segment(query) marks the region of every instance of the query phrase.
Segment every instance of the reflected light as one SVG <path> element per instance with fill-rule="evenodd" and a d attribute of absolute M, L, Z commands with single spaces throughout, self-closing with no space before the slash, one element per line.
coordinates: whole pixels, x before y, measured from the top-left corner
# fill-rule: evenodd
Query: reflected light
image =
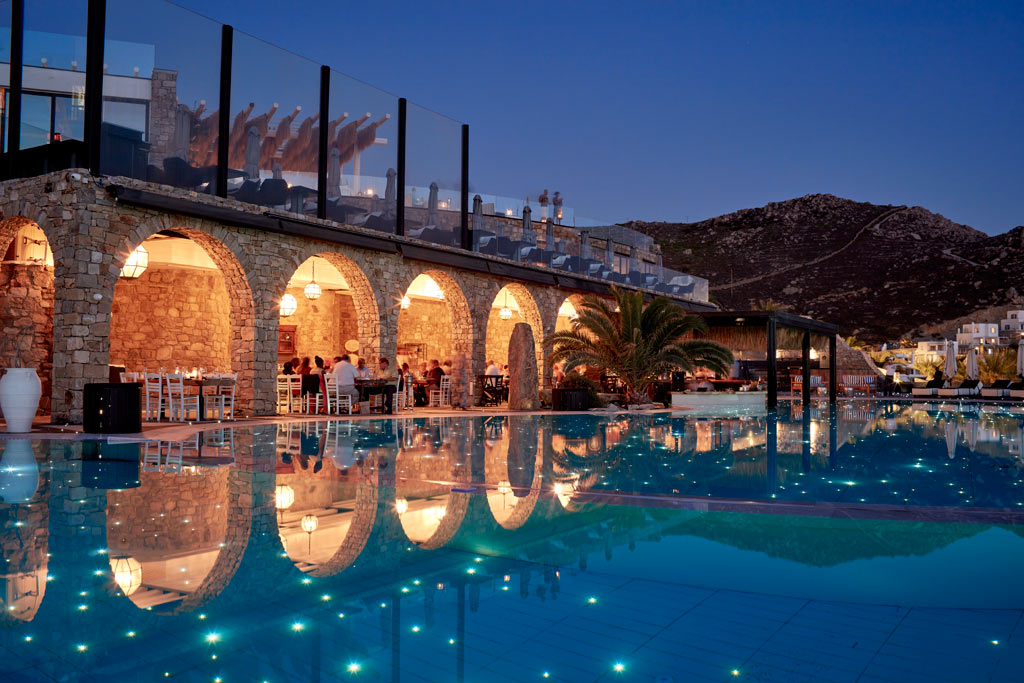
<path fill-rule="evenodd" d="M 403 310 L 408 310 L 411 304 L 411 301 L 408 295 L 403 295 L 401 300 L 400 307 Z"/>
<path fill-rule="evenodd" d="M 114 575 L 114 580 L 126 597 L 136 592 L 142 583 L 142 570 L 140 562 L 132 557 L 123 557 L 111 558 L 110 565 Z"/>
<path fill-rule="evenodd" d="M 293 503 L 295 498 L 294 490 L 289 485 L 277 485 L 275 492 L 275 507 L 279 510 L 289 509 Z"/>
<path fill-rule="evenodd" d="M 395 508 L 397 513 L 401 515 L 408 511 L 408 503 L 407 499 L 403 498 L 397 498 L 395 504 Z"/>
<path fill-rule="evenodd" d="M 319 521 L 317 515 L 307 514 L 301 519 L 301 527 L 305 532 L 310 534 L 318 528 Z"/>

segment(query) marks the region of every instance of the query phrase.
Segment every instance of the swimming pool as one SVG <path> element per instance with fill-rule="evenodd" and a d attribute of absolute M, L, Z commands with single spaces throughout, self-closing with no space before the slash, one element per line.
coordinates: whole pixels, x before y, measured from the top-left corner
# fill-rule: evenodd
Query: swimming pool
<path fill-rule="evenodd" d="M 496 680 L 1019 680 L 1024 662 L 1024 512 L 1022 443 L 1024 412 L 1018 408 L 855 402 L 834 409 L 787 407 L 772 415 L 695 416 L 684 413 L 342 420 L 209 430 L 183 442 L 7 440 L 0 465 L 0 513 L 5 570 L 0 675 L 4 680 Z"/>

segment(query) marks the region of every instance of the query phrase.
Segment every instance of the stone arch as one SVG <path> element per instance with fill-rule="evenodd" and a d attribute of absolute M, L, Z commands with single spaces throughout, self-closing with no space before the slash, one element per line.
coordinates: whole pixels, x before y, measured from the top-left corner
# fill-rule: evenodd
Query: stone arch
<path fill-rule="evenodd" d="M 544 360 L 545 354 L 542 346 L 545 330 L 539 306 L 532 292 L 524 284 L 517 282 L 507 282 L 500 286 L 494 291 L 494 295 L 488 302 L 486 312 L 481 312 L 483 319 L 485 345 L 490 346 L 494 343 L 503 344 L 507 353 L 508 338 L 498 343 L 494 338 L 497 333 L 494 329 L 498 323 L 492 314 L 495 302 L 501 297 L 505 291 L 513 298 L 520 311 L 520 316 L 530 327 L 534 337 L 538 371 L 543 377 Z M 511 335 L 511 328 L 507 333 Z M 498 281 L 497 285 L 503 284 Z"/>
<path fill-rule="evenodd" d="M 55 292 L 54 267 L 56 263 L 49 223 L 45 212 L 35 212 L 21 201 L 17 207 L 10 207 L 20 213 L 6 217 L 0 216 L 0 260 L 4 256 L 19 232 L 26 227 L 34 227 L 42 232 L 44 244 L 42 262 L 37 264 L 20 263 L 11 264 L 0 273 L 0 328 L 12 343 L 25 339 L 24 330 L 32 331 L 32 339 L 18 348 L 3 349 L 7 352 L 16 352 L 23 365 L 37 368 L 42 387 L 38 414 L 49 414 L 51 406 L 53 363 L 53 332 Z M 24 213 L 32 213 L 36 218 L 30 218 Z"/>
<path fill-rule="evenodd" d="M 355 311 L 358 331 L 357 336 L 360 346 L 359 355 L 365 357 L 371 365 L 381 356 L 381 311 L 384 306 L 379 287 L 374 286 L 364 270 L 351 254 L 341 252 L 336 248 L 326 251 L 321 244 L 312 244 L 294 254 L 292 272 L 312 257 L 320 257 L 327 261 L 342 274 L 349 286 Z M 284 294 L 291 276 L 280 284 L 280 291 L 275 292 L 273 299 L 278 302 Z"/>
<path fill-rule="evenodd" d="M 100 310 L 109 316 L 113 308 L 113 301 L 121 269 L 129 255 L 148 238 L 164 230 L 172 231 L 189 239 L 202 248 L 218 268 L 227 291 L 230 314 L 230 355 L 232 371 L 238 373 L 237 403 L 236 414 L 243 416 L 265 412 L 272 391 L 266 396 L 256 390 L 256 373 L 258 362 L 270 352 L 276 360 L 276 328 L 272 339 L 260 335 L 260 328 L 257 324 L 257 302 L 253 291 L 259 291 L 259 283 L 249 282 L 252 269 L 245 266 L 250 260 L 248 253 L 241 245 L 235 232 L 211 221 L 175 216 L 156 216 L 137 225 L 115 249 L 110 267 L 101 286 L 104 295 L 100 302 Z M 110 339 L 108 335 L 106 349 L 109 360 Z M 272 341 L 272 350 L 267 349 Z"/>
<path fill-rule="evenodd" d="M 451 318 L 451 355 L 462 353 L 469 359 L 473 358 L 474 325 L 471 308 L 463 287 L 453 273 L 429 268 L 422 270 L 409 270 L 403 289 L 398 294 L 399 302 L 416 278 L 421 275 L 429 276 L 438 286 L 444 295 L 444 299 Z M 391 307 L 390 315 L 393 316 L 393 327 L 389 324 L 388 329 L 394 331 L 392 338 L 396 340 L 399 332 L 398 326 L 399 306 L 397 301 L 395 306 Z"/>

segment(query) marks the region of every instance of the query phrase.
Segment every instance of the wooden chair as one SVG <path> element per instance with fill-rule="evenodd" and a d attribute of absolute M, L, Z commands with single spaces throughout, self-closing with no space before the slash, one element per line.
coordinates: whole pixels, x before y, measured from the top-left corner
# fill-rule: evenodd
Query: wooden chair
<path fill-rule="evenodd" d="M 137 383 L 143 381 L 143 373 L 135 372 L 120 372 L 120 383 Z"/>
<path fill-rule="evenodd" d="M 188 395 L 184 393 L 183 375 L 179 373 L 166 374 L 169 420 L 185 422 L 190 414 L 195 414 L 194 420 L 200 420 L 199 395 Z"/>
<path fill-rule="evenodd" d="M 143 382 L 144 386 L 145 397 L 144 420 L 151 420 L 160 421 L 164 406 L 165 397 L 163 391 L 163 383 L 161 374 L 157 373 L 145 373 Z"/>
<path fill-rule="evenodd" d="M 293 399 L 292 392 L 292 384 L 290 380 L 292 376 L 286 375 L 278 375 L 276 380 L 277 396 L 277 411 L 279 414 L 285 412 L 292 412 Z"/>

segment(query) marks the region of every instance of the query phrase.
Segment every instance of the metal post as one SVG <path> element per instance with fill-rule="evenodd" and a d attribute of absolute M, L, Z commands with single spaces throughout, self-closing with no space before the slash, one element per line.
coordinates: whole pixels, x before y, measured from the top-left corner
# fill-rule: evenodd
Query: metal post
<path fill-rule="evenodd" d="M 9 100 L 7 115 L 8 130 L 7 139 L 7 148 L 9 164 L 8 177 L 14 177 L 16 167 L 15 156 L 20 147 L 21 101 L 23 72 L 24 0 L 12 0 L 11 13 Z"/>
<path fill-rule="evenodd" d="M 84 116 L 84 134 L 88 167 L 93 175 L 98 175 L 100 170 L 102 119 L 104 46 L 105 32 L 106 4 L 105 0 L 89 0 L 87 14 L 86 61 Z"/>
<path fill-rule="evenodd" d="M 767 412 L 766 421 L 766 486 L 769 497 L 775 495 L 778 484 L 777 478 L 778 438 L 777 412 L 772 408 Z"/>
<path fill-rule="evenodd" d="M 809 406 L 811 394 L 811 388 L 810 347 L 811 343 L 810 336 L 810 332 L 805 331 L 802 337 L 802 390 L 801 399 L 806 411 Z"/>
<path fill-rule="evenodd" d="M 327 218 L 327 179 L 328 157 L 328 132 L 330 81 L 330 68 L 322 64 L 320 75 L 319 137 L 318 144 L 318 159 L 317 168 L 318 172 L 317 197 L 317 216 L 322 219 Z"/>
<path fill-rule="evenodd" d="M 464 250 L 473 250 L 473 238 L 469 223 L 469 124 L 462 124 L 461 159 L 461 214 L 460 218 L 461 234 L 461 245 Z"/>
<path fill-rule="evenodd" d="M 405 98 L 399 98 L 398 105 L 398 138 L 397 149 L 396 198 L 397 204 L 395 234 L 401 236 L 405 235 L 405 202 L 406 164 L 406 138 L 407 102 Z"/>
<path fill-rule="evenodd" d="M 778 404 L 777 365 L 776 353 L 777 351 L 777 326 L 774 316 L 769 316 L 766 327 L 767 341 L 766 347 L 767 359 L 767 388 L 766 407 L 770 410 L 774 410 Z"/>
<path fill-rule="evenodd" d="M 229 158 L 231 90 L 233 43 L 233 28 L 229 25 L 222 25 L 219 103 L 219 117 L 218 150 L 215 189 L 216 196 L 227 197 L 227 185 Z"/>
<path fill-rule="evenodd" d="M 829 403 L 835 406 L 837 399 L 837 347 L 836 334 L 829 335 Z"/>

